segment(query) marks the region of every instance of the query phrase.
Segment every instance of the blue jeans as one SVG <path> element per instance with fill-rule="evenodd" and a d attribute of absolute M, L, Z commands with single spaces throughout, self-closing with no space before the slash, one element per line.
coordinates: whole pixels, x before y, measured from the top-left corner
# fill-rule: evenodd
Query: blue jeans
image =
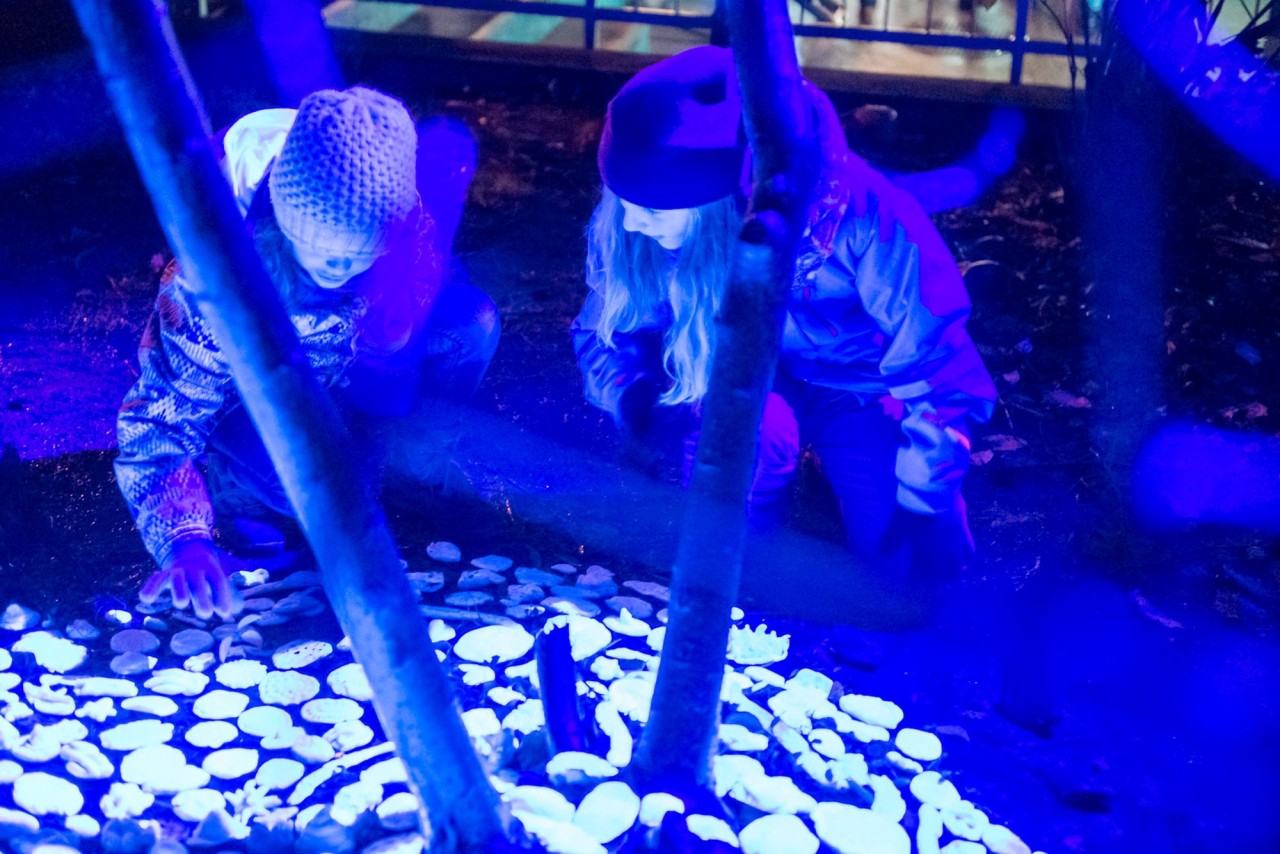
<path fill-rule="evenodd" d="M 359 359 L 348 369 L 346 387 L 330 391 L 353 437 L 354 449 L 375 472 L 388 464 L 412 468 L 425 477 L 434 465 L 445 463 L 460 426 L 454 423 L 442 424 L 432 417 L 432 401 L 466 402 L 480 383 L 496 350 L 501 328 L 495 304 L 482 290 L 467 284 L 452 284 L 441 290 L 423 333 L 394 369 L 362 363 Z M 266 450 L 243 404 L 237 404 L 223 416 L 208 439 L 206 454 L 208 482 L 216 517 L 226 515 L 262 516 L 264 508 L 292 518 L 293 513 Z"/>
<path fill-rule="evenodd" d="M 900 427 L 901 405 L 889 398 L 868 400 L 864 395 L 798 381 L 779 368 L 773 388 L 766 400 L 760 428 L 758 450 L 748 504 L 751 523 L 758 529 L 767 529 L 782 522 L 789 507 L 790 492 L 802 450 L 811 446 L 838 502 L 850 550 L 861 559 L 873 560 L 897 504 L 896 453 L 905 440 Z M 691 472 L 699 435 L 696 429 L 685 438 L 685 480 Z"/>

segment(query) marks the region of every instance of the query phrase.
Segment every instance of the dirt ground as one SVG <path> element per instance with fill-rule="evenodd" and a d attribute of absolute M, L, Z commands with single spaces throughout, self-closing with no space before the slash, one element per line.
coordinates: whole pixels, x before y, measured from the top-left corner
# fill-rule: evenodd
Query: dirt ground
<path fill-rule="evenodd" d="M 847 690 L 885 695 L 945 735 L 949 766 L 963 793 L 1046 852 L 1272 850 L 1280 839 L 1270 763 L 1280 756 L 1273 682 L 1280 660 L 1274 629 L 1280 574 L 1276 543 L 1246 531 L 1117 532 L 1106 490 L 1117 478 L 1090 445 L 1088 357 L 1083 329 L 1089 286 L 1062 163 L 1067 115 L 1034 115 L 1015 169 L 974 206 L 935 217 L 966 272 L 976 311 L 971 327 L 1002 394 L 996 418 L 978 435 L 967 495 L 980 556 L 933 626 L 913 632 L 863 634 L 836 644 L 824 630 L 796 625 L 799 656 L 837 671 Z M 443 500 L 407 493 L 387 497 L 400 542 L 407 555 L 440 538 L 526 563 L 597 562 L 634 576 L 665 577 L 680 499 L 667 471 L 652 479 L 618 467 L 616 438 L 607 420 L 584 403 L 566 330 L 584 295 L 582 233 L 598 189 L 594 158 L 604 104 L 622 80 L 586 73 L 379 56 L 347 57 L 349 77 L 398 93 L 419 113 L 460 116 L 477 136 L 481 161 L 455 246 L 473 281 L 491 293 L 502 313 L 503 343 L 474 404 L 461 455 L 478 488 L 475 497 Z M 18 455 L 0 463 L 0 606 L 16 600 L 67 620 L 84 613 L 98 594 L 129 598 L 150 568 L 110 476 L 115 408 L 136 375 L 135 347 L 167 250 L 129 157 L 83 61 L 71 61 L 46 92 L 32 87 L 8 133 L 41 135 L 42 165 L 2 173 L 0 304 L 0 436 Z M 1197 174 L 1184 180 L 1182 249 L 1166 290 L 1168 414 L 1269 435 L 1277 434 L 1280 191 L 1206 141 L 1197 146 Z M 857 96 L 835 98 L 857 148 L 886 169 L 911 170 L 945 164 L 966 150 L 985 126 L 983 107 L 902 101 L 894 139 L 868 137 L 853 119 Z M 253 62 L 218 63 L 222 32 L 192 40 L 189 56 L 215 125 L 272 101 Z M 820 543 L 839 539 L 838 518 L 815 470 L 803 473 L 793 528 Z M 822 598 L 840 576 L 803 555 L 778 571 L 786 584 Z M 98 135 L 71 143 L 63 122 L 36 109 L 60 100 L 84 106 L 76 121 Z M 44 56 L 0 69 L 8 79 L 40 82 Z M 1026 728 L 1041 711 L 1057 725 Z"/>

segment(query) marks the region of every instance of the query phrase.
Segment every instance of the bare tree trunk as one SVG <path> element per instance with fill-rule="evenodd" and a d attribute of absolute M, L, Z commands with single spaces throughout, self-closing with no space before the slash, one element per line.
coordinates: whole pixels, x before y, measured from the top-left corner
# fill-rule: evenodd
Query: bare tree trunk
<path fill-rule="evenodd" d="M 812 151 L 801 142 L 812 138 L 810 114 L 804 103 L 785 0 L 735 0 L 727 5 L 727 19 L 743 96 L 745 120 L 754 155 L 757 181 L 752 214 L 739 237 L 732 275 L 716 331 L 717 338 L 698 451 L 684 513 L 672 585 L 668 627 L 652 707 L 633 766 L 642 784 L 707 785 L 717 744 L 721 688 L 731 609 L 738 595 L 745 537 L 747 499 L 765 397 L 772 384 L 781 335 L 783 306 L 794 275 L 795 251 L 812 182 Z"/>
<path fill-rule="evenodd" d="M 346 85 L 324 23 L 319 0 L 246 0 L 254 31 L 261 46 L 275 88 L 282 106 L 296 107 L 307 94 L 322 88 L 342 89 Z"/>
<path fill-rule="evenodd" d="M 409 770 L 410 784 L 424 804 L 423 827 L 431 829 L 433 850 L 495 851 L 505 844 L 507 822 L 456 711 L 450 687 L 426 637 L 415 599 L 404 575 L 368 473 L 355 466 L 349 436 L 329 398 L 315 379 L 289 320 L 259 260 L 209 146 L 207 124 L 169 26 L 164 5 L 153 0 L 76 0 L 75 8 L 168 240 L 197 289 L 196 298 L 229 360 L 236 383 L 267 448 L 318 561 L 325 590 L 375 690 L 374 709 Z"/>

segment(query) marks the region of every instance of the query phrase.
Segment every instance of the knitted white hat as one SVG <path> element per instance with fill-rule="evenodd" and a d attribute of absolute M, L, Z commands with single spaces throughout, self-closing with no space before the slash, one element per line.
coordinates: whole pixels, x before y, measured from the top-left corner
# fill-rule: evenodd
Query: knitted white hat
<path fill-rule="evenodd" d="M 418 202 L 415 181 L 416 128 L 402 102 L 368 88 L 354 87 L 343 91 L 321 90 L 305 97 L 269 177 L 270 197 L 279 226 L 290 240 L 334 256 L 384 253 L 397 228 L 403 224 Z"/>

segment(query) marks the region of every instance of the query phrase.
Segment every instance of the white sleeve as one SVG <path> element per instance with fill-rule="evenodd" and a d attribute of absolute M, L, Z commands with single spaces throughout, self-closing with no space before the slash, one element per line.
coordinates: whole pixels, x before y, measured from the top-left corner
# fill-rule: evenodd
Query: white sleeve
<path fill-rule="evenodd" d="M 241 118 L 227 130 L 223 143 L 224 154 L 222 168 L 232 188 L 241 214 L 246 215 L 250 203 L 270 164 L 279 154 L 296 116 L 295 109 L 278 108 L 256 111 Z"/>

